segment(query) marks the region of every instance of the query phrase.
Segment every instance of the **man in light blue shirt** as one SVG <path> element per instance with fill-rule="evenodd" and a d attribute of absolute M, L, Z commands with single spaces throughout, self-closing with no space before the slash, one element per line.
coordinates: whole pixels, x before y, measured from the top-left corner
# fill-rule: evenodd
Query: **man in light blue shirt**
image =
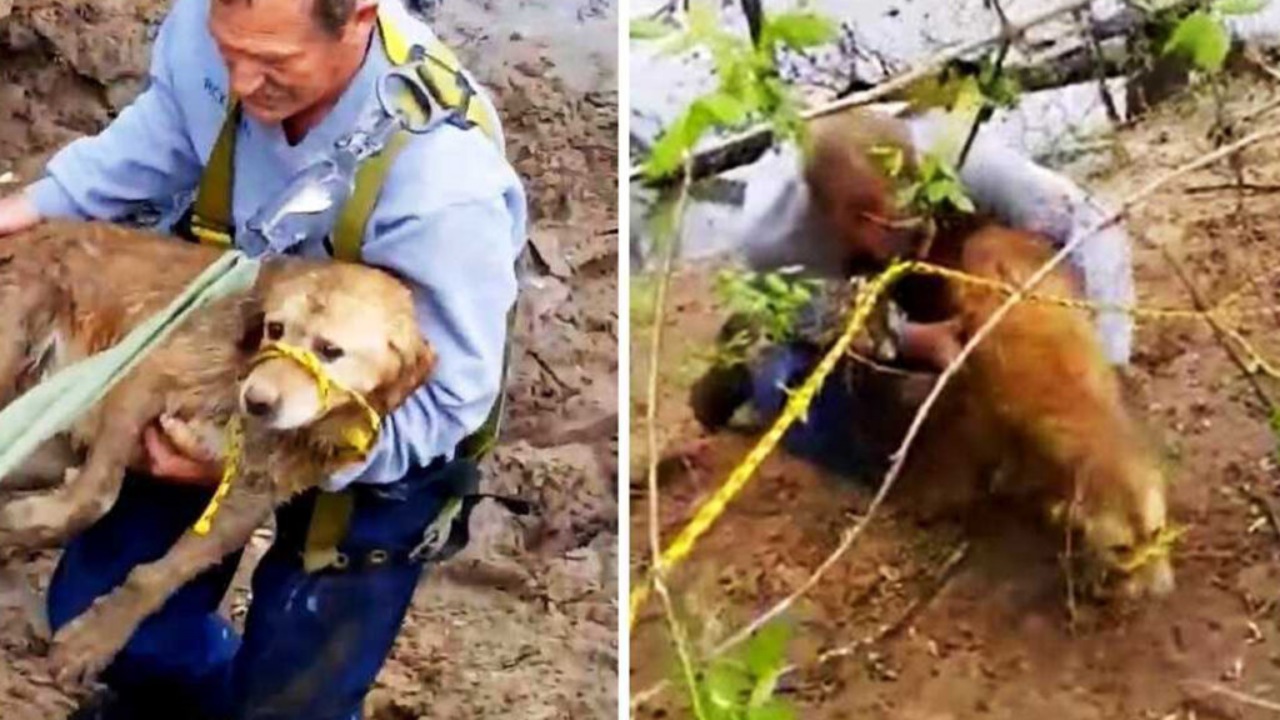
<path fill-rule="evenodd" d="M 442 124 L 411 139 L 392 163 L 364 233 L 361 260 L 396 273 L 414 288 L 423 330 L 440 357 L 435 377 L 390 417 L 366 463 L 325 481 L 327 491 L 351 490 L 355 509 L 341 548 L 351 566 L 307 573 L 300 560 L 314 498 L 293 503 L 277 517 L 277 539 L 255 576 L 253 601 L 243 641 L 215 613 L 234 571 L 234 561 L 192 583 L 143 626 L 104 677 L 116 694 L 114 704 L 85 717 L 124 718 L 171 717 L 175 709 L 224 719 L 317 720 L 358 718 L 364 695 L 389 651 L 421 572 L 421 563 L 403 556 L 418 543 L 445 501 L 441 488 L 476 472 L 473 462 L 454 456 L 457 445 L 483 424 L 500 393 L 508 314 L 518 290 L 514 264 L 525 242 L 526 207 L 522 185 L 501 151 L 502 139 L 464 125 Z M 101 134 L 74 142 L 49 161 L 46 177 L 0 203 L 0 236 L 56 216 L 121 220 L 156 209 L 170 221 L 187 205 L 201 180 L 233 97 L 241 110 L 235 132 L 231 213 L 239 238 L 246 220 L 280 193 L 293 174 L 324 155 L 375 108 L 375 80 L 392 65 L 379 20 L 426 48 L 438 43 L 429 29 L 394 0 L 176 0 L 155 41 L 149 88 Z M 121 581 L 135 564 L 159 557 L 198 515 L 220 473 L 215 462 L 180 455 L 158 427 L 146 435 L 149 478 L 129 481 L 113 512 L 69 546 L 50 587 L 50 619 L 57 627 Z M 290 250 L 306 256 L 330 256 L 332 243 L 318 238 Z M 479 97 L 486 112 L 495 115 L 488 98 Z"/>

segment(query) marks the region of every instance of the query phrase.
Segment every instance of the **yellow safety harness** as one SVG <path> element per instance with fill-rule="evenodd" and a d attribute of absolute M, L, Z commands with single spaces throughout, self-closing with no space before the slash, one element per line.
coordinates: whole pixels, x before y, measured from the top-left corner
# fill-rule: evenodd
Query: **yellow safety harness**
<path fill-rule="evenodd" d="M 200 243 L 229 248 L 233 246 L 235 223 L 232 209 L 234 180 L 235 143 L 241 109 L 233 97 L 201 180 L 190 217 L 190 231 Z M 366 159 L 357 170 L 353 192 L 339 214 L 331 236 L 334 258 L 349 262 L 360 262 L 365 230 L 395 158 L 407 144 L 412 134 L 403 130 L 395 134 L 381 152 Z M 439 42 L 428 48 L 414 69 L 439 105 L 453 112 L 453 122 L 464 129 L 477 128 L 495 143 L 499 143 L 498 121 L 478 99 L 454 52 Z M 336 548 L 345 537 L 355 501 L 350 491 L 318 494 L 307 535 L 304 563 L 308 571 L 345 566 L 344 557 Z M 228 426 L 229 452 L 220 486 L 194 530 L 205 534 L 238 469 L 242 443 L 242 428 L 238 417 Z M 274 357 L 289 358 L 311 373 L 324 402 L 333 388 L 343 389 L 327 375 L 313 353 L 275 343 L 257 357 L 255 363 Z M 460 458 L 479 461 L 496 443 L 503 407 L 502 393 L 481 428 L 461 442 L 455 454 Z M 414 47 L 383 10 L 379 11 L 378 30 L 387 58 L 398 67 L 414 62 Z M 365 402 L 369 428 L 355 428 L 350 439 L 354 452 L 366 453 L 377 434 L 380 418 Z M 451 498 L 428 534 L 448 525 L 463 511 L 463 497 Z M 406 100 L 399 108 L 416 120 L 431 110 Z M 502 376 L 506 378 L 510 356 L 505 355 Z"/>

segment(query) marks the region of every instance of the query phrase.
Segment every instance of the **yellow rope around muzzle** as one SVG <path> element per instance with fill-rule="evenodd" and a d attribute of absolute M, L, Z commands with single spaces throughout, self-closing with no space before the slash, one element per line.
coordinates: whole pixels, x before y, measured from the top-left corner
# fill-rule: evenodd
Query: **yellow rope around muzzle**
<path fill-rule="evenodd" d="M 1149 540 L 1135 547 L 1129 556 L 1116 565 L 1116 569 L 1127 575 L 1131 574 L 1156 561 L 1170 557 L 1175 546 L 1186 531 L 1186 527 L 1170 524 L 1162 528 Z"/>
<path fill-rule="evenodd" d="M 344 438 L 352 452 L 362 457 L 367 454 L 380 427 L 381 417 L 362 394 L 347 387 L 329 375 L 316 355 L 308 350 L 279 342 L 274 342 L 261 349 L 251 363 L 251 368 L 275 359 L 289 359 L 311 375 L 315 384 L 323 412 L 329 410 L 335 392 L 349 396 L 365 413 L 365 427 L 353 426 L 344 430 Z"/>
<path fill-rule="evenodd" d="M 639 610 L 647 600 L 653 575 L 670 571 L 691 553 L 696 543 L 725 511 L 732 500 L 744 487 L 795 421 L 803 419 L 813 398 L 866 324 L 878 302 L 897 281 L 909 274 L 932 275 L 962 284 L 983 287 L 1012 297 L 1020 291 L 1019 286 L 916 260 L 895 262 L 865 285 L 853 301 L 853 309 L 842 334 L 801 386 L 789 394 L 788 401 L 779 416 L 718 490 L 697 509 L 693 517 L 661 555 L 657 566 L 638 582 L 630 594 L 628 625 L 634 629 Z M 1280 314 L 1280 305 L 1276 304 L 1247 308 L 1235 307 L 1236 293 L 1205 310 L 1178 308 L 1155 308 L 1102 303 L 1029 291 L 1021 296 L 1026 302 L 1052 305 L 1089 313 L 1111 312 L 1122 313 L 1137 319 L 1203 321 L 1220 324 L 1225 335 L 1248 354 L 1251 370 L 1280 380 L 1280 368 L 1270 362 L 1236 329 L 1222 324 L 1229 319 L 1237 321 Z M 1163 529 L 1151 540 L 1135 549 L 1118 569 L 1131 573 L 1160 558 L 1169 556 L 1185 529 L 1170 526 Z"/>
<path fill-rule="evenodd" d="M 343 429 L 344 453 L 348 453 L 353 461 L 366 457 L 380 429 L 381 417 L 363 395 L 347 387 L 330 376 L 314 352 L 275 341 L 264 348 L 251 360 L 251 368 L 273 359 L 291 360 L 311 375 L 315 384 L 323 413 L 329 410 L 335 393 L 348 395 L 365 412 L 365 422 L 351 425 Z M 223 472 L 218 488 L 204 511 L 193 527 L 194 533 L 204 536 L 211 530 L 213 520 L 239 471 L 244 451 L 243 419 L 237 412 L 230 418 L 226 427 L 226 448 Z"/>

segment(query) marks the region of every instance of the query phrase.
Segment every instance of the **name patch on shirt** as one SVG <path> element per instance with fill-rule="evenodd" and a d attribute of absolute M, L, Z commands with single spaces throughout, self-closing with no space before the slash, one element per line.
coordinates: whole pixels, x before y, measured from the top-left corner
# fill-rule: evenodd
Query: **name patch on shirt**
<path fill-rule="evenodd" d="M 211 98 L 221 106 L 226 106 L 228 101 L 228 94 L 210 78 L 206 76 L 204 80 L 204 89 Z"/>

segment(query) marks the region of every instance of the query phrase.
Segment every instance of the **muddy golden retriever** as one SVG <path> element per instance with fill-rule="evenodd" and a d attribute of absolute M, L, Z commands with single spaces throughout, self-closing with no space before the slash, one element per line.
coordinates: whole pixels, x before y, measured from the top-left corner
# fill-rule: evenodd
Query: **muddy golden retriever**
<path fill-rule="evenodd" d="M 243 451 L 237 474 L 207 534 L 188 531 L 163 559 L 134 569 L 124 584 L 54 635 L 52 658 L 63 678 L 78 679 L 101 670 L 126 642 L 138 624 L 187 581 L 243 545 L 276 506 L 352 461 L 347 432 L 353 423 L 368 422 L 369 409 L 384 417 L 428 378 L 435 357 L 419 331 L 409 290 L 390 275 L 361 265 L 280 258 L 266 262 L 252 291 L 213 303 L 193 315 L 123 379 L 69 433 L 83 453 L 83 465 L 52 491 L 11 500 L 0 508 L 0 545 L 28 547 L 54 545 L 99 519 L 114 503 L 127 467 L 138 458 L 144 428 L 161 420 L 180 446 L 220 444 L 219 430 L 238 412 L 243 424 Z M 219 251 L 157 235 L 101 224 L 50 223 L 3 241 L 0 251 L 0 402 L 6 402 L 53 371 L 110 346 L 173 298 L 219 255 Z M 311 351 L 339 387 L 323 399 L 314 376 L 291 358 L 259 353 L 282 344 Z"/>
<path fill-rule="evenodd" d="M 1131 595 L 1161 594 L 1173 589 L 1173 574 L 1167 554 L 1141 555 L 1167 532 L 1166 479 L 1156 457 L 1123 402 L 1118 375 L 1107 362 L 1088 314 L 1050 304 L 1024 303 L 1012 310 L 973 354 L 952 395 L 963 395 L 964 428 L 952 428 L 944 464 L 968 463 L 976 468 L 1002 467 L 1002 475 L 1022 491 L 1030 485 L 1049 494 L 1048 503 L 1082 535 L 1085 553 L 1113 576 L 1120 575 L 1122 590 Z M 834 240 L 847 248 L 850 267 L 881 264 L 893 257 L 912 255 L 978 276 L 1021 286 L 1054 254 L 1048 239 L 980 217 L 942 219 L 926 242 L 893 202 L 894 181 L 885 174 L 873 148 L 897 147 L 906 159 L 905 172 L 909 177 L 914 153 L 904 127 L 895 120 L 875 113 L 851 111 L 812 122 L 805 175 L 816 206 Z M 926 322 L 958 317 L 962 337 L 968 337 L 989 319 L 1006 297 L 993 290 L 931 278 L 904 281 L 895 296 L 911 314 Z M 1074 299 L 1082 295 L 1078 282 L 1066 269 L 1053 272 L 1037 289 L 1048 295 Z M 972 494 L 974 488 L 945 488 L 952 494 Z"/>

